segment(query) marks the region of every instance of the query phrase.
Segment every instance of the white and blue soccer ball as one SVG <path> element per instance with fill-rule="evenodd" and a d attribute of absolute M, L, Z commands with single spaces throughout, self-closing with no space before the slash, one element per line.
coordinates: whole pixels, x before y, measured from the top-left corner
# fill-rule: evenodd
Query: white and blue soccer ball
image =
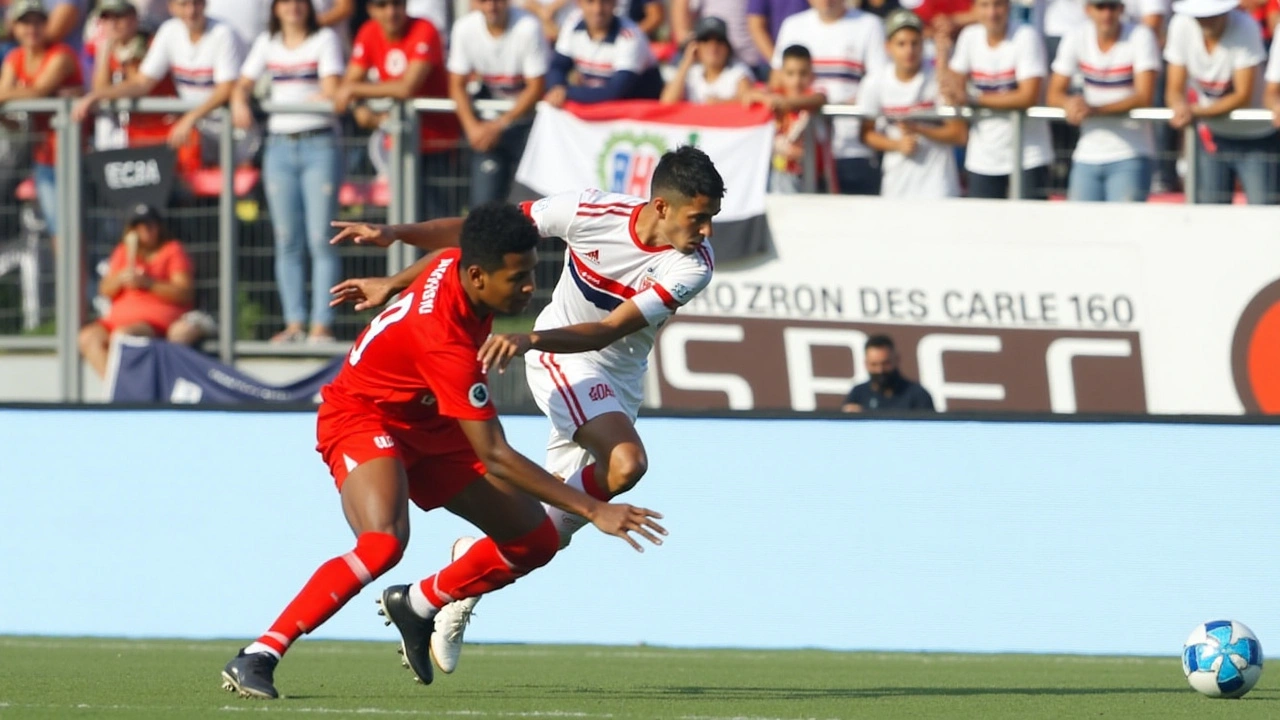
<path fill-rule="evenodd" d="M 1257 684 L 1263 669 L 1263 655 L 1261 645 L 1252 631 L 1242 623 L 1228 620 L 1218 620 L 1205 623 L 1195 628 L 1184 645 L 1182 660 L 1184 673 L 1191 687 L 1205 696 L 1216 698 L 1240 698 Z"/>

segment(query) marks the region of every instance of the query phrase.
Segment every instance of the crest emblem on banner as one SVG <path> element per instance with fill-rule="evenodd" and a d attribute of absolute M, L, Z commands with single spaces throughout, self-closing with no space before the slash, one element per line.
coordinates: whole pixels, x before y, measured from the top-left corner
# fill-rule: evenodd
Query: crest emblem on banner
<path fill-rule="evenodd" d="M 646 198 L 649 193 L 649 184 L 658 161 L 668 148 L 664 137 L 657 134 L 638 134 L 627 132 L 612 133 L 605 142 L 598 163 L 600 188 L 610 192 L 626 194 Z"/>

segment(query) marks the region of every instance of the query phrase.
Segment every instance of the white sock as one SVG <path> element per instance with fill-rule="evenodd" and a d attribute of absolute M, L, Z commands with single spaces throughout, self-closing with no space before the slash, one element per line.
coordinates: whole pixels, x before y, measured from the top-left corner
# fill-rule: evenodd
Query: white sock
<path fill-rule="evenodd" d="M 277 660 L 281 659 L 281 654 L 273 648 L 262 643 L 254 641 L 244 649 L 245 654 L 266 653 L 274 656 Z"/>
<path fill-rule="evenodd" d="M 415 582 L 411 586 L 408 594 L 409 604 L 414 613 L 425 619 L 430 619 L 434 617 L 439 609 L 432 605 L 421 589 L 421 582 Z"/>
<path fill-rule="evenodd" d="M 551 519 L 559 534 L 561 550 L 567 546 L 572 535 L 590 523 L 586 518 L 548 505 L 544 505 L 547 515 Z M 582 469 L 577 471 L 565 481 L 567 485 L 581 491 L 584 490 Z"/>

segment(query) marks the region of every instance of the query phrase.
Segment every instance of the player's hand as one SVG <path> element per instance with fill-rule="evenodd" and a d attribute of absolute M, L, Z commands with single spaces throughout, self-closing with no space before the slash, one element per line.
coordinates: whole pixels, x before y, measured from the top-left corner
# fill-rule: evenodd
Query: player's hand
<path fill-rule="evenodd" d="M 644 552 L 643 548 L 630 533 L 636 533 L 655 545 L 662 545 L 663 541 L 661 537 L 669 533 L 655 521 L 662 518 L 661 513 L 623 503 L 601 503 L 598 509 L 590 520 L 601 532 L 621 538 L 631 545 L 637 552 Z"/>
<path fill-rule="evenodd" d="M 332 297 L 329 304 L 331 308 L 346 302 L 354 303 L 354 310 L 359 311 L 382 306 L 396 293 L 397 289 L 390 278 L 379 278 L 375 277 L 344 280 L 330 289 Z"/>
<path fill-rule="evenodd" d="M 332 221 L 331 226 L 341 230 L 330 240 L 330 244 L 339 244 L 348 240 L 357 245 L 373 245 L 379 247 L 389 247 L 396 239 L 389 226 L 380 224 L 374 224 L 343 221 Z"/>
<path fill-rule="evenodd" d="M 518 356 L 522 356 L 530 350 L 532 343 L 532 339 L 529 334 L 496 334 L 488 337 L 479 350 L 477 360 L 481 363 L 483 371 L 488 372 L 492 367 L 497 367 L 499 374 L 504 373 L 511 360 Z"/>

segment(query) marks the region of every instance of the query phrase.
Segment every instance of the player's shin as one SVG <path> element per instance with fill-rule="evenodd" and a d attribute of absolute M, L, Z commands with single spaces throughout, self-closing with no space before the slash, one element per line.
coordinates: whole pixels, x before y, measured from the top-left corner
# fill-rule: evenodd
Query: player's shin
<path fill-rule="evenodd" d="M 438 609 L 450 602 L 483 594 L 505 586 L 550 561 L 557 551 L 558 537 L 550 520 L 545 519 L 535 530 L 513 540 L 497 543 L 487 536 L 476 542 L 468 551 L 437 574 L 422 581 L 411 591 L 410 600 L 421 594 L 431 608 Z M 425 617 L 429 615 L 420 611 L 415 602 L 415 611 Z"/>
<path fill-rule="evenodd" d="M 387 533 L 367 532 L 358 536 L 356 547 L 344 555 L 330 559 L 319 568 L 267 632 L 246 649 L 246 653 L 268 652 L 278 657 L 283 655 L 292 642 L 305 633 L 309 633 L 326 621 L 371 581 L 385 573 L 399 561 L 404 549 L 396 537 Z"/>

